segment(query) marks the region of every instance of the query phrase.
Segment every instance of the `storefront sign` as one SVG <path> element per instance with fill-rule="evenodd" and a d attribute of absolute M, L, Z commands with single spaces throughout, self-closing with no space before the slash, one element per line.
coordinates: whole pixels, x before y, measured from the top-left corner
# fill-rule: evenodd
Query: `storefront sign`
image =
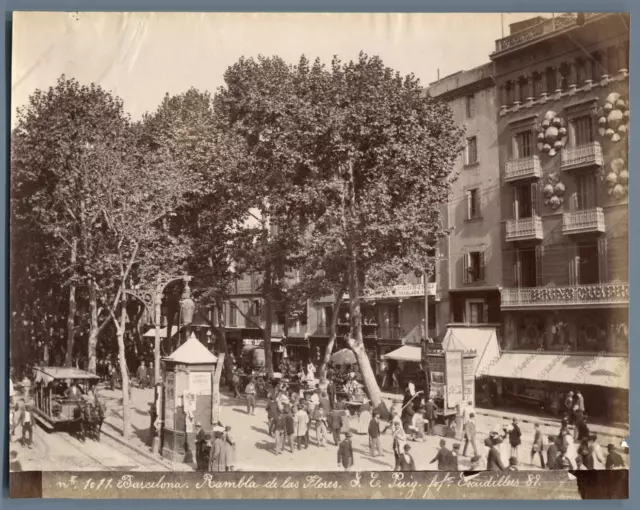
<path fill-rule="evenodd" d="M 243 339 L 243 345 L 246 346 L 262 346 L 264 341 L 263 339 L 255 339 L 250 338 L 246 339 Z"/>
<path fill-rule="evenodd" d="M 447 387 L 446 391 L 447 397 L 447 405 L 450 409 L 463 402 L 463 355 L 462 351 L 449 351 L 445 353 L 445 366 Z"/>
<path fill-rule="evenodd" d="M 195 395 L 211 395 L 211 372 L 191 372 L 189 376 L 189 384 L 190 392 Z"/>

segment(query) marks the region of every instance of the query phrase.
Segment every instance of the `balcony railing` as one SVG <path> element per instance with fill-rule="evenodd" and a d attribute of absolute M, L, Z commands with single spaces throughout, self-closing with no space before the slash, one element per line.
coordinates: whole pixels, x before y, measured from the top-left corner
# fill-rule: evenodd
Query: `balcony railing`
<path fill-rule="evenodd" d="M 596 166 L 602 166 L 604 161 L 601 145 L 597 142 L 593 142 L 573 147 L 565 147 L 561 152 L 561 170 L 569 170 L 577 168 Z"/>
<path fill-rule="evenodd" d="M 535 25 L 524 30 L 500 39 L 496 41 L 496 52 L 500 52 L 520 46 L 535 40 L 553 32 L 576 24 L 577 16 L 573 13 L 569 13 L 556 16 L 550 19 L 546 19 Z M 584 13 L 585 21 L 602 13 Z"/>
<path fill-rule="evenodd" d="M 377 338 L 381 339 L 390 340 L 398 340 L 402 338 L 405 333 L 403 328 L 399 326 L 382 326 L 378 328 L 377 334 Z"/>
<path fill-rule="evenodd" d="M 562 233 L 566 235 L 588 233 L 605 232 L 605 221 L 603 209 L 599 207 L 588 209 L 565 213 L 563 215 Z"/>
<path fill-rule="evenodd" d="M 366 299 L 378 299 L 399 297 L 423 297 L 425 293 L 424 284 L 413 284 L 411 285 L 399 285 L 367 291 L 363 297 Z M 429 296 L 436 296 L 436 282 L 427 283 L 427 290 Z"/>
<path fill-rule="evenodd" d="M 560 305 L 574 305 L 578 306 L 591 305 L 606 305 L 629 304 L 629 283 L 603 283 L 601 284 L 580 285 L 565 287 L 508 288 L 501 290 L 501 305 L 502 309 L 524 307 L 552 307 Z"/>
<path fill-rule="evenodd" d="M 543 240 L 543 230 L 541 217 L 536 216 L 529 218 L 524 218 L 508 220 L 506 226 L 506 241 L 539 240 Z"/>
<path fill-rule="evenodd" d="M 538 178 L 542 178 L 542 171 L 539 157 L 536 155 L 511 160 L 506 162 L 505 169 L 505 182 L 511 182 L 521 179 Z"/>

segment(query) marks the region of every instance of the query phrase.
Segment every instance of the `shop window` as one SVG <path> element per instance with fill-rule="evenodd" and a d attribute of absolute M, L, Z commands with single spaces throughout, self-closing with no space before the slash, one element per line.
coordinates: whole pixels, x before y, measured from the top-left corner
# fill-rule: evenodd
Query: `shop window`
<path fill-rule="evenodd" d="M 544 345 L 544 325 L 543 320 L 539 316 L 531 314 L 521 315 L 518 322 L 517 341 L 517 348 L 525 350 L 536 350 Z"/>

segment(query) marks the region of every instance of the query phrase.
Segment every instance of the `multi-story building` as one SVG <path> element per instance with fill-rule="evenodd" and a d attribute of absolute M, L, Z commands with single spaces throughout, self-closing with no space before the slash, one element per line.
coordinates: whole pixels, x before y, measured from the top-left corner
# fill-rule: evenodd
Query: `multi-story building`
<path fill-rule="evenodd" d="M 502 277 L 502 258 L 500 233 L 496 226 L 500 220 L 500 177 L 498 161 L 497 130 L 496 120 L 498 113 L 493 76 L 493 65 L 489 63 L 474 69 L 457 73 L 430 84 L 429 92 L 432 97 L 448 102 L 456 123 L 465 128 L 466 144 L 464 152 L 455 164 L 454 171 L 459 177 L 452 187 L 451 197 L 443 212 L 445 226 L 452 229 L 451 234 L 439 244 L 436 259 L 437 280 L 439 284 L 438 322 L 443 333 L 447 323 L 476 325 L 481 324 L 496 324 L 500 322 L 500 288 Z"/>
<path fill-rule="evenodd" d="M 501 307 L 504 324 L 502 339 L 503 356 L 490 372 L 497 377 L 496 393 L 510 399 L 553 408 L 558 406 L 562 394 L 580 387 L 591 415 L 619 413 L 620 417 L 626 416 L 628 393 L 628 145 L 629 85 L 628 80 L 629 18 L 626 14 L 588 13 L 535 18 L 512 25 L 510 35 L 496 41 L 496 51 L 491 55 L 500 106 L 497 137 L 501 178 L 497 183 L 502 210 L 500 238 L 493 246 L 493 252 L 502 251 L 502 274 Z"/>

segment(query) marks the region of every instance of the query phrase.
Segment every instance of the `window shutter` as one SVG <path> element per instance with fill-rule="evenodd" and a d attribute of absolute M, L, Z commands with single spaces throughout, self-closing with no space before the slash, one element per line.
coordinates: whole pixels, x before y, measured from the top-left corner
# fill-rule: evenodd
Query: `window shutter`
<path fill-rule="evenodd" d="M 606 283 L 608 280 L 608 266 L 607 262 L 608 258 L 608 241 L 606 238 L 598 239 L 598 255 L 599 277 L 599 283 Z"/>
<path fill-rule="evenodd" d="M 475 210 L 474 208 L 476 218 L 480 218 L 482 216 L 481 203 L 481 196 L 480 189 L 478 189 L 475 194 Z"/>
<path fill-rule="evenodd" d="M 471 204 L 472 199 L 472 195 L 471 190 L 467 190 L 466 192 L 467 210 L 467 218 L 465 219 L 469 220 L 471 219 L 472 203 Z"/>
<path fill-rule="evenodd" d="M 518 187 L 513 185 L 512 190 L 512 218 L 515 220 L 519 219 L 518 218 Z"/>
<path fill-rule="evenodd" d="M 462 260 L 462 280 L 464 284 L 469 283 L 469 260 L 468 253 L 464 252 Z"/>
<path fill-rule="evenodd" d="M 577 252 L 575 246 L 570 246 L 568 251 L 569 257 L 569 282 L 571 286 L 576 285 L 578 281 L 578 263 Z"/>
<path fill-rule="evenodd" d="M 478 276 L 478 280 L 480 281 L 484 281 L 485 275 L 484 277 L 485 267 L 485 262 L 484 264 L 485 255 L 484 251 L 480 251 L 479 254 L 479 261 Z"/>
<path fill-rule="evenodd" d="M 538 184 L 537 182 L 533 182 L 532 184 L 531 182 L 531 205 L 532 217 L 536 217 L 538 214 Z"/>
<path fill-rule="evenodd" d="M 487 303 L 483 302 L 481 305 L 482 311 L 482 322 L 485 324 L 489 323 L 488 312 L 488 308 Z"/>
<path fill-rule="evenodd" d="M 544 247 L 540 245 L 535 247 L 536 276 L 536 287 L 543 287 L 543 265 Z"/>
<path fill-rule="evenodd" d="M 516 287 L 519 288 L 521 287 L 521 253 L 520 249 L 515 251 L 514 266 L 514 279 Z"/>

